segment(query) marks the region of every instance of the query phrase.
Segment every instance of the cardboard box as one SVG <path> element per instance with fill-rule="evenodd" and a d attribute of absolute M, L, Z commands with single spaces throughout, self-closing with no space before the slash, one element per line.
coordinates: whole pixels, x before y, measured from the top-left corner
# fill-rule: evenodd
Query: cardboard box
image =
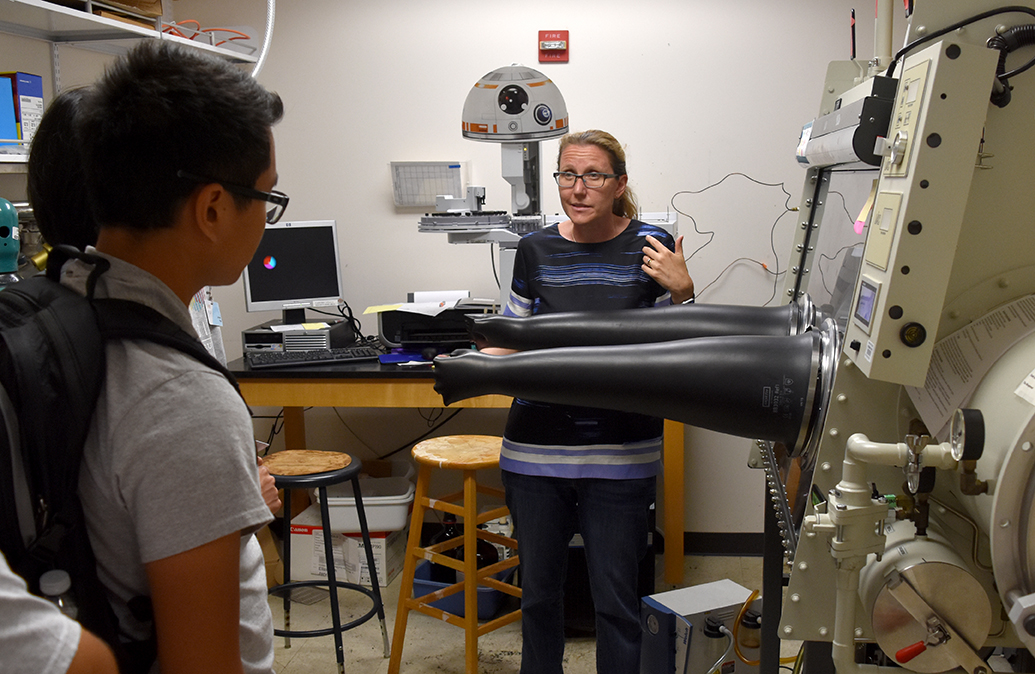
<path fill-rule="evenodd" d="M 293 519 L 291 525 L 291 580 L 325 580 L 327 576 L 324 546 L 324 533 L 321 526 L 319 504 L 314 504 Z M 370 580 L 361 534 L 349 534 L 332 532 L 336 578 L 348 582 L 369 586 Z M 407 529 L 395 531 L 383 531 L 370 533 L 379 585 L 387 587 L 402 570 L 407 539 Z"/>
<path fill-rule="evenodd" d="M 136 14 L 147 17 L 154 18 L 159 17 L 163 15 L 163 7 L 162 0 L 104 0 L 105 4 Z"/>
<path fill-rule="evenodd" d="M 371 532 L 370 536 L 376 571 L 380 586 L 386 586 L 394 580 L 402 570 L 405 557 L 408 529 L 384 532 Z M 368 564 L 361 534 L 347 534 L 346 539 L 346 547 L 345 564 L 350 581 L 369 587 L 371 583 Z"/>
<path fill-rule="evenodd" d="M 104 9 L 120 10 L 144 17 L 155 18 L 163 16 L 163 0 L 102 0 L 93 6 L 94 13 L 97 14 Z M 80 10 L 85 10 L 85 0 L 49 0 L 64 6 Z"/>

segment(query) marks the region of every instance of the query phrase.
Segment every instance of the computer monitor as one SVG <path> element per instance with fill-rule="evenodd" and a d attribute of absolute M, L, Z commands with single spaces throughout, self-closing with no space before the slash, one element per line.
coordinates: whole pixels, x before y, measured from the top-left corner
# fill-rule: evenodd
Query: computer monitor
<path fill-rule="evenodd" d="M 243 275 L 247 312 L 282 310 L 284 324 L 305 323 L 305 308 L 336 309 L 343 295 L 341 268 L 339 261 L 337 233 L 335 220 L 315 221 L 281 222 L 267 225 L 262 239 L 252 260 L 245 269 Z"/>

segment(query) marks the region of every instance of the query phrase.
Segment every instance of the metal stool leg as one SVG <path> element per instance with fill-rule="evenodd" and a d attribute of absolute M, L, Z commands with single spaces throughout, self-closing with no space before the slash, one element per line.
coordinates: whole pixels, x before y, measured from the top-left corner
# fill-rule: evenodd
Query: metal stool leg
<path fill-rule="evenodd" d="M 381 595 L 369 531 L 359 483 L 358 475 L 352 478 L 352 482 L 363 541 L 365 546 L 367 562 L 373 592 L 375 600 L 375 605 L 381 628 L 383 640 L 384 658 L 390 657 L 390 646 L 386 624 L 384 606 Z"/>
<path fill-rule="evenodd" d="M 290 574 L 291 564 L 290 528 L 291 516 L 291 490 L 285 488 L 283 503 L 283 523 L 282 540 L 283 585 L 291 582 Z M 285 631 L 290 631 L 290 590 L 283 595 L 283 606 Z M 285 636 L 285 648 L 291 648 L 291 636 Z"/>
<path fill-rule="evenodd" d="M 324 544 L 325 558 L 326 560 L 332 617 L 333 633 L 335 641 L 336 656 L 339 674 L 344 674 L 343 642 L 335 564 L 333 550 L 333 535 L 331 531 L 331 523 L 327 498 L 326 487 L 319 487 L 319 495 Z"/>

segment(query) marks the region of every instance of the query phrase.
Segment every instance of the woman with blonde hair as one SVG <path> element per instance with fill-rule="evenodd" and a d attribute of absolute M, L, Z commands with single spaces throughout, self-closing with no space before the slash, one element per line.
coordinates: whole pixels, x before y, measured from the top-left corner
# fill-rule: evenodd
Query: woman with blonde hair
<path fill-rule="evenodd" d="M 563 593 L 569 542 L 577 531 L 583 537 L 596 619 L 598 672 L 633 674 L 639 671 L 638 567 L 647 550 L 649 510 L 655 499 L 655 483 L 661 464 L 663 420 L 644 415 L 515 399 L 507 422 L 500 462 L 507 503 L 514 519 L 521 560 L 523 645 L 522 674 L 561 674 L 564 645 Z M 624 150 L 614 137 L 604 131 L 591 130 L 562 137 L 555 179 L 567 220 L 522 238 L 517 250 L 510 296 L 504 313 L 516 317 L 558 312 L 630 309 L 693 301 L 694 287 L 682 254 L 682 238 L 675 240 L 662 228 L 636 220 L 637 206 L 629 186 Z M 506 353 L 501 349 L 484 349 L 488 353 Z"/>

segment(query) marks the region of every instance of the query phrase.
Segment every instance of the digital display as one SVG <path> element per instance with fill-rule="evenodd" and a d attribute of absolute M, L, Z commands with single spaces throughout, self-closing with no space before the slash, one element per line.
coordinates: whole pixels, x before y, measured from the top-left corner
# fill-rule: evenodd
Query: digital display
<path fill-rule="evenodd" d="M 868 329 L 871 325 L 874 311 L 877 301 L 879 286 L 865 278 L 861 279 L 854 317 L 864 326 Z"/>
<path fill-rule="evenodd" d="M 294 306 L 317 306 L 335 304 L 341 292 L 335 221 L 312 221 L 314 222 L 280 223 L 268 226 L 252 260 L 246 268 L 244 279 L 249 310 L 262 310 L 279 309 Z"/>

